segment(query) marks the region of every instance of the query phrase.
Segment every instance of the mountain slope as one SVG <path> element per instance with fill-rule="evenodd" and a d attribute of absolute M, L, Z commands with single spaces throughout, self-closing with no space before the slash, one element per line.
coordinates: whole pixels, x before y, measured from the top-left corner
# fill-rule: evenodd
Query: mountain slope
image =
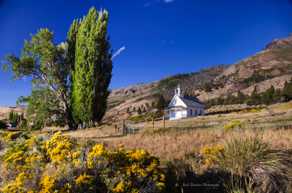
<path fill-rule="evenodd" d="M 131 115 L 136 114 L 139 108 L 145 111 L 150 111 L 157 101 L 160 95 L 163 95 L 166 100 L 168 100 L 172 97 L 174 88 L 179 84 L 187 95 L 191 95 L 196 96 L 203 101 L 207 101 L 215 98 L 224 97 L 231 94 L 235 95 L 239 91 L 240 91 L 249 96 L 256 87 L 257 92 L 262 92 L 268 89 L 272 85 L 276 88 L 283 88 L 285 81 L 289 81 L 292 76 L 292 33 L 289 37 L 282 39 L 273 41 L 266 46 L 264 50 L 250 57 L 232 65 L 219 65 L 215 67 L 205 69 L 197 72 L 186 74 L 180 74 L 163 79 L 152 83 L 130 86 L 126 88 L 118 89 L 113 91 L 110 96 L 108 102 L 109 109 L 106 115 L 106 118 L 111 118 L 115 117 L 119 119 L 124 119 Z"/>

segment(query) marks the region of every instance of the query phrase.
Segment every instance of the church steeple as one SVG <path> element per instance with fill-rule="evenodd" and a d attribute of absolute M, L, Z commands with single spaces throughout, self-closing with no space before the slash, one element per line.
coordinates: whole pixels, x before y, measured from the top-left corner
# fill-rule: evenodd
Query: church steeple
<path fill-rule="evenodd" d="M 175 95 L 176 95 L 180 97 L 181 95 L 181 89 L 179 84 L 175 90 Z"/>

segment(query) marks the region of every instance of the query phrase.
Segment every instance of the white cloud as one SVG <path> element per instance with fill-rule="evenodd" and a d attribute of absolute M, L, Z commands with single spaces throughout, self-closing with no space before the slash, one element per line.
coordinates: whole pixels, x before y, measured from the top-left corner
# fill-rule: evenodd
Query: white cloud
<path fill-rule="evenodd" d="M 113 54 L 112 59 L 116 58 L 116 57 L 122 53 L 126 48 L 125 46 L 124 46 L 120 48 Z"/>
<path fill-rule="evenodd" d="M 163 0 L 164 3 L 170 3 L 174 2 L 174 0 Z"/>
<path fill-rule="evenodd" d="M 155 4 L 159 3 L 163 3 L 167 4 L 172 3 L 176 0 L 151 0 L 153 1 L 150 0 L 148 1 L 145 3 L 144 2 L 144 7 L 149 7 Z"/>

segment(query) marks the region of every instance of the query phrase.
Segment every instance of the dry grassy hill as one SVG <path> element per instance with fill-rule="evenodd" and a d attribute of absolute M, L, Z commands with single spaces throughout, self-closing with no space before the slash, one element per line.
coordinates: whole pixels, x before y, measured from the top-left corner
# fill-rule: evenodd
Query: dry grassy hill
<path fill-rule="evenodd" d="M 106 116 L 107 119 L 123 119 L 135 113 L 138 108 L 149 110 L 153 104 L 157 102 L 158 95 L 162 94 L 168 101 L 172 97 L 174 88 L 179 84 L 186 94 L 196 96 L 203 101 L 207 101 L 215 98 L 224 97 L 231 94 L 235 94 L 240 91 L 247 95 L 250 95 L 256 86 L 258 92 L 263 92 L 273 85 L 276 88 L 283 88 L 285 81 L 289 81 L 292 76 L 292 35 L 283 39 L 273 41 L 266 46 L 264 50 L 250 57 L 232 65 L 222 65 L 202 70 L 198 72 L 186 74 L 181 74 L 169 77 L 153 83 L 136 85 L 116 90 L 112 92 L 109 98 L 109 109 Z"/>

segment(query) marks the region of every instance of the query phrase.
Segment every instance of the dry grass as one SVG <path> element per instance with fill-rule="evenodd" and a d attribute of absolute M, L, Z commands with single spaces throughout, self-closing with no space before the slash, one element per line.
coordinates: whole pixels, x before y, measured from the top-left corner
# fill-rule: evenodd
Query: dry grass
<path fill-rule="evenodd" d="M 262 138 L 264 142 L 269 143 L 273 148 L 278 149 L 292 149 L 292 130 L 274 130 L 258 131 L 256 132 L 252 130 L 240 131 L 234 131 L 225 133 L 221 130 L 207 130 L 202 129 L 183 133 L 175 132 L 168 134 L 151 135 L 139 134 L 125 137 L 121 138 L 117 138 L 106 142 L 109 146 L 116 147 L 122 145 L 128 148 L 142 148 L 146 149 L 151 153 L 165 160 L 184 159 L 186 155 L 193 153 L 198 150 L 207 145 L 211 145 L 224 143 L 228 139 L 241 136 L 258 136 Z"/>
<path fill-rule="evenodd" d="M 163 121 L 155 122 L 155 129 L 152 128 L 152 123 L 148 122 L 137 124 L 127 124 L 132 127 L 141 129 L 139 134 L 123 136 L 119 133 L 115 132 L 114 126 L 104 126 L 95 129 L 81 130 L 67 133 L 65 134 L 83 140 L 95 140 L 106 144 L 111 147 L 124 146 L 128 148 L 142 148 L 147 150 L 151 153 L 165 160 L 181 159 L 207 145 L 220 144 L 231 138 L 238 136 L 259 136 L 266 142 L 270 144 L 272 148 L 285 150 L 292 149 L 292 103 L 286 103 L 269 106 L 270 107 L 259 112 L 243 112 L 205 116 L 194 118 L 175 121 L 166 121 L 166 128 L 163 127 Z M 224 131 L 224 126 L 234 120 L 238 120 L 242 123 L 242 127 L 226 131 Z M 122 127 L 120 122 L 117 127 Z"/>

